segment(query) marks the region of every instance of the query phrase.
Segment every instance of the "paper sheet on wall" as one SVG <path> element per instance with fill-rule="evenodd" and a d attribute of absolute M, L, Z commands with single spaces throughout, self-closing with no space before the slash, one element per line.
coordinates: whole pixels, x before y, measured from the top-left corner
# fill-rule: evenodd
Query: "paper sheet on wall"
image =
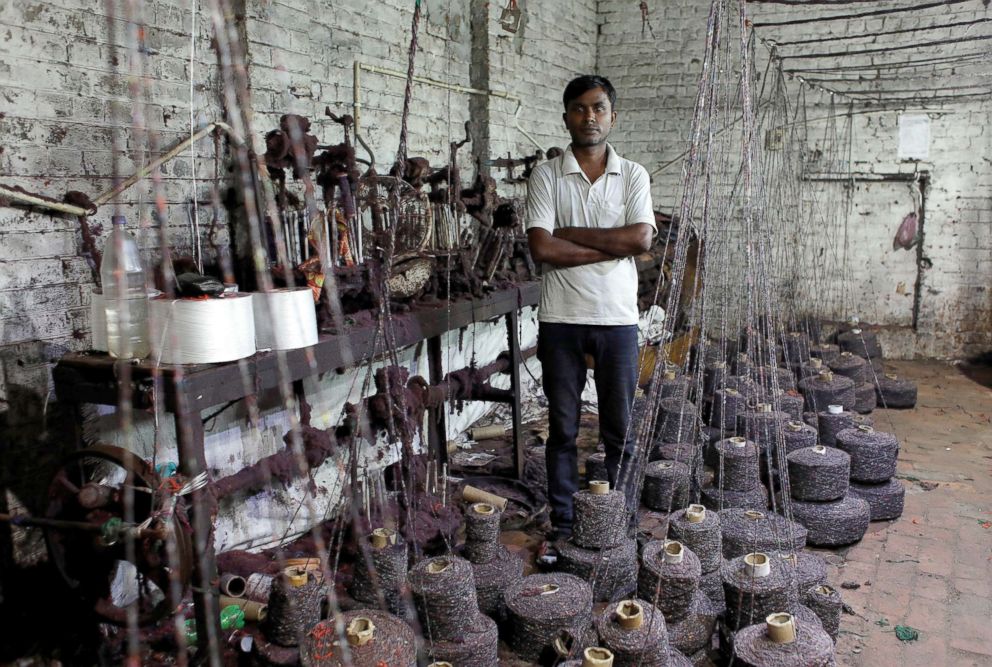
<path fill-rule="evenodd" d="M 900 114 L 899 119 L 899 136 L 898 159 L 903 160 L 929 160 L 930 131 L 930 119 L 928 115 L 922 114 Z"/>

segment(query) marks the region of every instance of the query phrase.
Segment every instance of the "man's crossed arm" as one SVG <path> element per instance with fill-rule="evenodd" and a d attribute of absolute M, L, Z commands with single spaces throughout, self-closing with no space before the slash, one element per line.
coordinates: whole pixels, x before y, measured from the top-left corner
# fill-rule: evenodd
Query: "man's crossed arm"
<path fill-rule="evenodd" d="M 553 235 L 544 229 L 534 228 L 528 230 L 528 240 L 532 257 L 536 261 L 547 263 L 559 267 L 573 267 L 637 255 L 646 251 L 650 248 L 653 232 L 652 226 L 643 222 L 620 227 L 606 228 L 568 227 L 555 229 Z"/>

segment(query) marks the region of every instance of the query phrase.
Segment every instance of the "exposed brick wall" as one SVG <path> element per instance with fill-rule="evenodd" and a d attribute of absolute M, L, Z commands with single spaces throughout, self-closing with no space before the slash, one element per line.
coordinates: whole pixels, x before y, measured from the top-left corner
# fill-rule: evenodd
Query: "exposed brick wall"
<path fill-rule="evenodd" d="M 4 3 L 0 11 L 0 89 L 0 136 L 0 181 L 56 197 L 74 189 L 93 196 L 112 187 L 115 165 L 122 177 L 132 174 L 138 159 L 155 157 L 154 146 L 136 131 L 134 114 L 139 111 L 158 148 L 179 141 L 190 129 L 190 14 L 169 2 L 143 2 L 144 48 L 149 56 L 132 62 L 127 55 L 134 38 L 122 16 L 108 17 L 104 3 L 40 3 Z M 47 393 L 47 363 L 65 351 L 88 347 L 89 294 L 94 284 L 91 270 L 83 256 L 79 222 L 71 217 L 0 207 L 0 399 L 9 400 L 10 393 L 29 394 L 42 403 Z M 178 253 L 189 254 L 190 242 L 184 205 L 193 195 L 189 154 L 164 166 L 159 176 L 166 205 L 168 239 Z M 197 31 L 192 108 L 197 123 L 220 116 L 207 17 L 200 15 Z M 158 230 L 149 217 L 150 183 L 126 193 L 115 203 L 126 216 L 149 254 L 159 245 Z M 213 171 L 213 147 L 208 140 L 197 145 L 198 198 L 206 198 Z M 109 221 L 109 205 L 90 221 L 97 234 Z M 128 81 L 131 65 L 147 68 L 143 77 Z M 201 208 L 202 220 L 210 215 Z"/>
<path fill-rule="evenodd" d="M 106 10 L 127 4 L 56 0 L 46 3 L 2 3 L 0 15 L 0 182 L 57 197 L 72 189 L 94 196 L 110 187 L 116 170 L 123 177 L 189 132 L 191 105 L 195 125 L 223 117 L 223 87 L 212 40 L 214 2 L 197 2 L 195 60 L 190 64 L 191 3 L 145 2 L 132 24 Z M 82 250 L 79 222 L 70 217 L 0 206 L 0 439 L 6 464 L 0 480 L 0 508 L 5 488 L 35 511 L 51 466 L 39 465 L 39 449 L 54 463 L 61 454 L 58 431 L 40 428 L 46 408 L 52 421 L 55 404 L 49 404 L 51 363 L 67 351 L 89 348 L 89 303 L 94 280 Z M 306 0 L 243 0 L 232 3 L 247 57 L 252 141 L 259 142 L 285 112 L 303 114 L 315 121 L 314 133 L 323 144 L 340 142 L 340 128 L 324 116 L 325 105 L 337 113 L 352 113 L 354 62 L 406 71 L 413 0 L 395 0 L 347 5 Z M 470 0 L 425 1 L 415 73 L 464 87 L 471 84 L 473 63 L 487 69 L 491 87 L 524 99 L 520 122 L 545 147 L 564 144 L 558 98 L 567 79 L 595 68 L 596 1 L 521 2 L 527 18 L 518 36 L 506 36 L 495 23 L 501 7 L 479 4 L 489 15 L 490 43 L 481 54 L 472 40 Z M 414 86 L 409 124 L 409 155 L 423 155 L 439 166 L 447 162 L 449 141 L 462 138 L 465 121 L 489 122 L 493 155 L 532 153 L 534 148 L 512 124 L 513 103 L 492 99 L 481 118 L 471 116 L 469 95 L 419 84 Z M 389 170 L 397 149 L 405 80 L 365 71 L 361 77 L 362 132 L 374 151 L 380 174 Z M 167 240 L 175 254 L 189 254 L 192 247 L 186 205 L 194 195 L 189 155 L 168 163 L 159 172 Z M 210 422 L 211 445 L 226 450 L 231 429 L 240 434 L 236 463 L 250 463 L 277 447 L 289 421 L 277 403 L 267 408 L 265 435 L 242 430 L 243 415 L 231 411 Z M 151 265 L 160 244 L 159 227 L 151 216 L 155 187 L 147 182 L 122 194 L 114 205 L 127 216 Z M 447 369 L 491 361 L 505 344 L 505 329 L 499 324 L 481 324 L 474 336 L 453 335 L 445 357 Z M 327 377 L 308 388 L 316 424 L 334 424 L 356 375 Z M 196 198 L 209 201 L 214 171 L 213 142 L 206 140 L 196 146 Z M 217 538 L 227 544 L 260 538 L 249 517 Z M 450 420 L 451 436 L 482 415 L 485 405 L 471 405 Z M 128 445 L 146 454 L 153 439 L 150 424 L 139 415 L 138 432 Z M 110 415 L 86 425 L 89 435 L 117 441 Z M 96 232 L 108 226 L 113 207 L 105 206 L 89 221 Z M 533 313 L 524 316 L 522 345 L 534 344 Z M 413 372 L 424 372 L 424 360 L 408 350 L 403 358 Z M 470 146 L 461 155 L 465 180 L 474 177 Z M 174 439 L 168 426 L 161 431 L 163 456 L 172 451 Z M 140 54 L 131 56 L 138 25 L 143 25 Z M 523 194 L 522 187 L 500 183 L 504 194 Z M 210 206 L 200 205 L 201 226 L 210 219 Z M 265 500 L 251 506 L 278 516 Z M 146 136 L 135 129 L 136 119 L 150 131 Z M 206 260 L 214 258 L 204 243 Z"/>
<path fill-rule="evenodd" d="M 916 251 L 892 250 L 892 239 L 903 216 L 914 208 L 906 183 L 857 181 L 851 213 L 845 217 L 843 185 L 818 181 L 806 182 L 804 191 L 822 213 L 814 222 L 771 230 L 769 262 L 778 289 L 799 288 L 799 302 L 830 318 L 855 314 L 886 327 L 883 338 L 888 355 L 960 357 L 992 348 L 992 191 L 992 140 L 988 102 L 965 102 L 932 104 L 930 160 L 919 163 L 898 160 L 898 111 L 863 112 L 864 106 L 854 108 L 851 170 L 857 175 L 912 174 L 916 170 L 929 172 L 932 184 L 926 206 L 924 254 L 934 265 L 924 272 L 916 332 L 912 328 L 916 270 Z M 620 118 L 612 142 L 627 157 L 640 161 L 651 171 L 672 161 L 666 169 L 654 175 L 655 206 L 668 211 L 678 208 L 682 152 L 686 148 L 704 45 L 708 0 L 649 3 L 652 33 L 642 37 L 640 13 L 635 3 L 604 0 L 599 3 L 598 71 L 611 79 L 620 91 Z M 780 42 L 841 35 L 846 37 L 992 16 L 992 10 L 977 5 L 960 11 L 907 12 L 865 19 L 757 29 L 760 36 Z M 715 309 L 738 307 L 742 230 L 739 217 L 731 214 L 711 240 L 716 271 Z M 857 50 L 961 35 L 944 30 L 894 37 L 853 39 L 785 49 L 781 52 Z M 808 7 L 751 4 L 747 12 L 755 21 L 780 21 L 813 16 Z M 829 96 L 811 92 L 807 93 L 809 120 L 830 115 Z M 886 87 L 928 90 L 945 84 L 939 73 L 931 78 L 889 82 Z M 819 121 L 808 125 L 808 150 L 828 149 L 823 140 L 826 123 Z M 758 44 L 756 69 L 760 88 L 769 50 Z M 982 49 L 982 42 L 939 49 L 944 56 Z M 965 85 L 976 83 L 975 67 L 960 70 L 953 80 Z M 722 135 L 721 144 L 739 152 L 738 137 L 731 131 Z M 815 12 L 819 14 L 850 13 L 865 7 L 847 6 Z M 838 59 L 820 59 L 802 62 L 810 68 L 837 64 Z M 787 84 L 791 105 L 795 101 L 799 83 L 791 78 Z M 866 64 L 868 56 L 844 58 L 843 64 Z M 871 3 L 871 9 L 905 6 L 895 2 Z M 838 101 L 837 125 L 844 125 L 843 101 Z M 791 285 L 793 277 L 806 273 L 817 277 Z M 906 58 L 921 59 L 926 53 L 903 52 Z M 736 83 L 723 77 L 732 94 Z"/>

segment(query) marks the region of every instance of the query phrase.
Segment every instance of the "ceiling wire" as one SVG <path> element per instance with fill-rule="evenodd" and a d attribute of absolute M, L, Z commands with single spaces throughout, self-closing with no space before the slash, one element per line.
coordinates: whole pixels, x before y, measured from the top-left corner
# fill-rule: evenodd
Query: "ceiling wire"
<path fill-rule="evenodd" d="M 857 65 L 823 67 L 819 68 L 798 66 L 783 70 L 788 74 L 800 72 L 833 72 L 858 71 L 876 69 L 903 69 L 959 62 L 963 64 L 978 64 L 984 61 L 992 62 L 992 55 L 986 51 L 973 52 L 951 56 L 934 57 L 921 60 L 914 60 L 897 63 L 880 63 Z"/>
<path fill-rule="evenodd" d="M 922 26 L 898 29 L 886 31 L 866 33 L 855 35 L 834 35 L 809 39 L 780 42 L 775 42 L 778 47 L 848 40 L 852 39 L 875 38 L 882 36 L 887 36 L 934 30 L 950 29 L 960 27 L 973 26 L 981 24 L 992 23 L 992 18 L 982 18 L 976 20 L 952 22 L 947 24 Z"/>
<path fill-rule="evenodd" d="M 937 101 L 971 99 L 978 100 L 992 97 L 992 89 L 979 93 L 973 93 L 945 95 L 925 96 L 918 96 L 899 98 L 878 99 L 880 102 L 889 103 L 898 102 L 902 103 L 925 104 Z M 855 101 L 862 102 L 870 102 L 873 100 L 862 97 L 854 97 Z M 874 93 L 868 93 L 869 96 Z"/>
<path fill-rule="evenodd" d="M 779 26 L 798 25 L 839 20 L 845 20 L 887 15 L 911 11 L 917 12 L 925 9 L 943 7 L 966 3 L 974 0 L 944 0 L 937 2 L 932 2 L 902 7 L 875 10 L 861 13 L 825 16 L 816 16 L 808 18 L 777 21 L 753 22 L 753 27 L 757 28 Z M 802 0 L 796 0 L 787 4 L 805 5 L 810 3 Z M 750 0 L 755 2 L 760 0 Z"/>
<path fill-rule="evenodd" d="M 992 76 L 992 70 L 986 71 L 961 71 L 965 65 L 956 64 L 943 67 L 936 67 L 923 73 L 909 73 L 905 75 L 882 75 L 878 72 L 876 75 L 856 74 L 852 76 L 841 76 L 843 72 L 835 73 L 839 76 L 829 76 L 830 72 L 824 73 L 828 76 L 818 76 L 814 78 L 806 77 L 808 81 L 819 82 L 850 82 L 871 83 L 889 81 L 902 81 L 922 80 L 931 81 L 934 76 L 942 72 L 949 72 L 943 76 L 953 76 L 979 78 Z"/>
<path fill-rule="evenodd" d="M 789 60 L 814 59 L 829 57 L 840 58 L 877 54 L 885 54 L 896 51 L 911 49 L 918 49 L 977 41 L 982 41 L 992 39 L 992 35 L 976 35 L 967 37 L 953 38 L 916 43 L 869 49 L 864 49 L 856 51 L 803 53 L 792 55 L 779 54 L 780 58 Z"/>
<path fill-rule="evenodd" d="M 907 94 L 919 92 L 920 88 L 910 89 L 890 89 L 878 90 L 834 89 L 837 93 L 852 95 L 900 94 Z M 983 84 L 937 87 L 938 88 L 928 88 L 927 91 L 960 91 L 972 89 L 980 89 L 986 92 L 989 88 L 989 84 L 985 83 Z M 806 80 L 807 83 L 811 83 L 815 80 Z"/>

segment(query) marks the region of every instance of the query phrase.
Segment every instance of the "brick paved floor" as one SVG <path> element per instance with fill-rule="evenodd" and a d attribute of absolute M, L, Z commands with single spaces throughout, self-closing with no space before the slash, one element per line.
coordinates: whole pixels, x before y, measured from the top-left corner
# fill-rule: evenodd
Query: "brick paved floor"
<path fill-rule="evenodd" d="M 937 362 L 886 362 L 886 366 L 919 384 L 918 408 L 911 411 L 875 411 L 876 428 L 896 433 L 901 443 L 898 474 L 907 491 L 905 513 L 898 521 L 873 523 L 861 543 L 839 552 L 824 552 L 830 563 L 830 579 L 836 586 L 846 581 L 861 584 L 858 590 L 841 590 L 844 598 L 858 616 L 844 615 L 837 650 L 839 666 L 992 665 L 992 475 L 992 391 L 961 374 L 954 366 Z M 897 623 L 920 629 L 920 639 L 912 642 L 899 642 L 892 630 Z"/>

